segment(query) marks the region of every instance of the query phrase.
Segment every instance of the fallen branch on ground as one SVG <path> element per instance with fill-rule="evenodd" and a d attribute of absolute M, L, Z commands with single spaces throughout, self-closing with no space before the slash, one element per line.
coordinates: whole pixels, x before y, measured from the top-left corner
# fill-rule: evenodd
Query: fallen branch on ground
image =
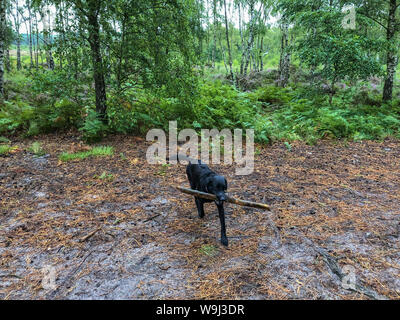
<path fill-rule="evenodd" d="M 99 231 L 103 228 L 100 227 L 98 228 L 89 234 L 79 240 L 79 242 L 83 242 L 89 239 Z"/>
<path fill-rule="evenodd" d="M 301 239 L 312 247 L 317 253 L 321 255 L 324 261 L 332 272 L 334 274 L 338 277 L 340 281 L 344 281 L 343 280 L 346 275 L 343 272 L 336 259 L 329 254 L 327 250 L 314 244 L 315 243 L 298 230 L 295 230 L 295 233 L 300 236 Z M 372 299 L 379 300 L 387 300 L 387 297 L 383 296 L 371 289 L 365 287 L 358 283 L 355 283 L 353 288 L 347 288 L 345 289 L 350 290 L 366 296 Z"/>
<path fill-rule="evenodd" d="M 270 207 L 268 205 L 264 204 L 247 201 L 237 199 L 227 196 L 227 198 L 226 202 L 234 204 L 241 206 L 243 206 L 262 209 L 265 210 L 271 211 Z M 185 188 L 181 187 L 176 187 L 178 190 L 184 193 L 208 200 L 217 200 L 216 196 L 212 194 L 202 192 L 195 190 Z"/>
<path fill-rule="evenodd" d="M 151 221 L 160 216 L 162 214 L 157 214 L 145 220 L 144 223 Z"/>

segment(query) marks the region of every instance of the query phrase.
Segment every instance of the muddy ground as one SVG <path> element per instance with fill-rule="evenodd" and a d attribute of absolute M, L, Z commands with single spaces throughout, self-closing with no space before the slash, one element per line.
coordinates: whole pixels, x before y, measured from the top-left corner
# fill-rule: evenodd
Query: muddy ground
<path fill-rule="evenodd" d="M 193 199 L 176 191 L 174 185 L 188 186 L 183 166 L 147 165 L 145 155 L 148 144 L 143 139 L 131 137 L 113 137 L 101 143 L 115 147 L 115 156 L 62 163 L 57 156 L 64 151 L 78 151 L 82 148 L 76 137 L 55 135 L 38 138 L 48 154 L 39 158 L 26 151 L 33 141 L 15 139 L 11 144 L 18 147 L 10 156 L 0 158 L 0 299 L 309 299 L 400 299 L 400 145 L 398 141 L 347 143 L 322 142 L 313 147 L 295 142 L 290 152 L 284 144 L 258 147 L 255 172 L 250 176 L 238 177 L 229 166 L 212 167 L 228 178 L 230 196 L 270 204 L 272 212 L 227 205 L 227 227 L 230 244 L 227 249 L 219 243 L 220 226 L 215 205 L 207 204 L 205 220 L 198 219 Z M 46 286 L 46 266 L 55 269 L 55 287 Z"/>

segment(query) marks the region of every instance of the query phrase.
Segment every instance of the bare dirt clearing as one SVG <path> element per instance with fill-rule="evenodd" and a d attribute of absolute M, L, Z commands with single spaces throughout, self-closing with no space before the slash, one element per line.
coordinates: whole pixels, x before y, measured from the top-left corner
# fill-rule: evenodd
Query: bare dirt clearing
<path fill-rule="evenodd" d="M 79 148 L 74 139 L 55 135 L 43 137 L 39 140 L 49 155 L 38 158 L 26 151 L 31 141 L 13 141 L 12 146 L 20 147 L 9 156 L 0 158 L 0 299 L 181 299 L 323 299 L 400 298 L 400 143 L 396 141 L 351 143 L 347 146 L 324 142 L 312 147 L 301 143 L 293 144 L 291 153 L 283 144 L 261 147 L 256 158 L 256 170 L 251 176 L 236 177 L 231 167 L 212 167 L 227 177 L 231 196 L 246 200 L 267 203 L 272 207 L 272 213 L 230 205 L 226 205 L 229 248 L 222 247 L 219 242 L 219 222 L 215 205 L 207 205 L 205 220 L 198 219 L 193 199 L 176 191 L 174 185 L 188 186 L 184 166 L 151 166 L 146 163 L 145 155 L 148 144 L 140 138 L 115 136 L 101 144 L 115 147 L 115 156 L 62 163 L 58 159 L 59 153 Z M 42 269 L 47 266 L 56 267 L 56 290 L 43 290 L 42 285 Z M 354 268 L 358 286 L 355 291 L 343 289 L 341 280 L 348 266 Z"/>

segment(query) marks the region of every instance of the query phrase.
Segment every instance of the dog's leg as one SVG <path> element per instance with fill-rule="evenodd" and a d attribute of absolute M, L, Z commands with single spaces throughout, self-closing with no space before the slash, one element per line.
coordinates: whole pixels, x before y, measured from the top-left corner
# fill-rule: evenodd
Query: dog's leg
<path fill-rule="evenodd" d="M 201 200 L 196 197 L 195 196 L 196 207 L 197 205 L 198 214 L 200 218 L 204 218 L 205 215 L 204 210 L 204 204 Z"/>
<path fill-rule="evenodd" d="M 223 204 L 221 205 L 217 205 L 218 209 L 221 226 L 221 242 L 224 246 L 228 246 L 228 240 L 226 234 L 225 218 L 225 214 Z"/>

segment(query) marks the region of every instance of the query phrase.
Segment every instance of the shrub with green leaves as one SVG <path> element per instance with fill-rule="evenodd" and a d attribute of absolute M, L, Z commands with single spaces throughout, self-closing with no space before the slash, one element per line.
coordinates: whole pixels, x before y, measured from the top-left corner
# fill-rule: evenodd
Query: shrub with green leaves
<path fill-rule="evenodd" d="M 87 142 L 91 143 L 99 141 L 106 136 L 107 132 L 107 125 L 104 124 L 99 118 L 95 110 L 89 109 L 83 125 L 79 130 L 83 133 L 83 137 Z"/>
<path fill-rule="evenodd" d="M 290 89 L 272 86 L 265 86 L 267 87 L 262 87 L 257 90 L 256 89 L 255 95 L 258 100 L 262 102 L 267 104 L 271 104 L 282 105 L 287 103 L 292 100 L 292 94 L 290 91 Z"/>
<path fill-rule="evenodd" d="M 24 102 L 20 101 L 11 102 L 7 101 L 4 101 L 4 104 L 0 110 L 0 133 L 14 133 L 19 130 L 27 130 L 29 127 L 29 123 L 33 120 L 35 111 L 33 107 Z"/>
<path fill-rule="evenodd" d="M 254 125 L 254 119 L 260 110 L 260 105 L 254 96 L 247 93 L 240 92 L 231 86 L 225 85 L 218 81 L 214 82 L 206 82 L 201 85 L 199 98 L 193 109 L 192 115 L 188 116 L 188 121 L 192 116 L 192 121 L 191 125 L 195 124 L 197 128 L 215 128 L 219 129 L 228 128 L 252 128 Z"/>

